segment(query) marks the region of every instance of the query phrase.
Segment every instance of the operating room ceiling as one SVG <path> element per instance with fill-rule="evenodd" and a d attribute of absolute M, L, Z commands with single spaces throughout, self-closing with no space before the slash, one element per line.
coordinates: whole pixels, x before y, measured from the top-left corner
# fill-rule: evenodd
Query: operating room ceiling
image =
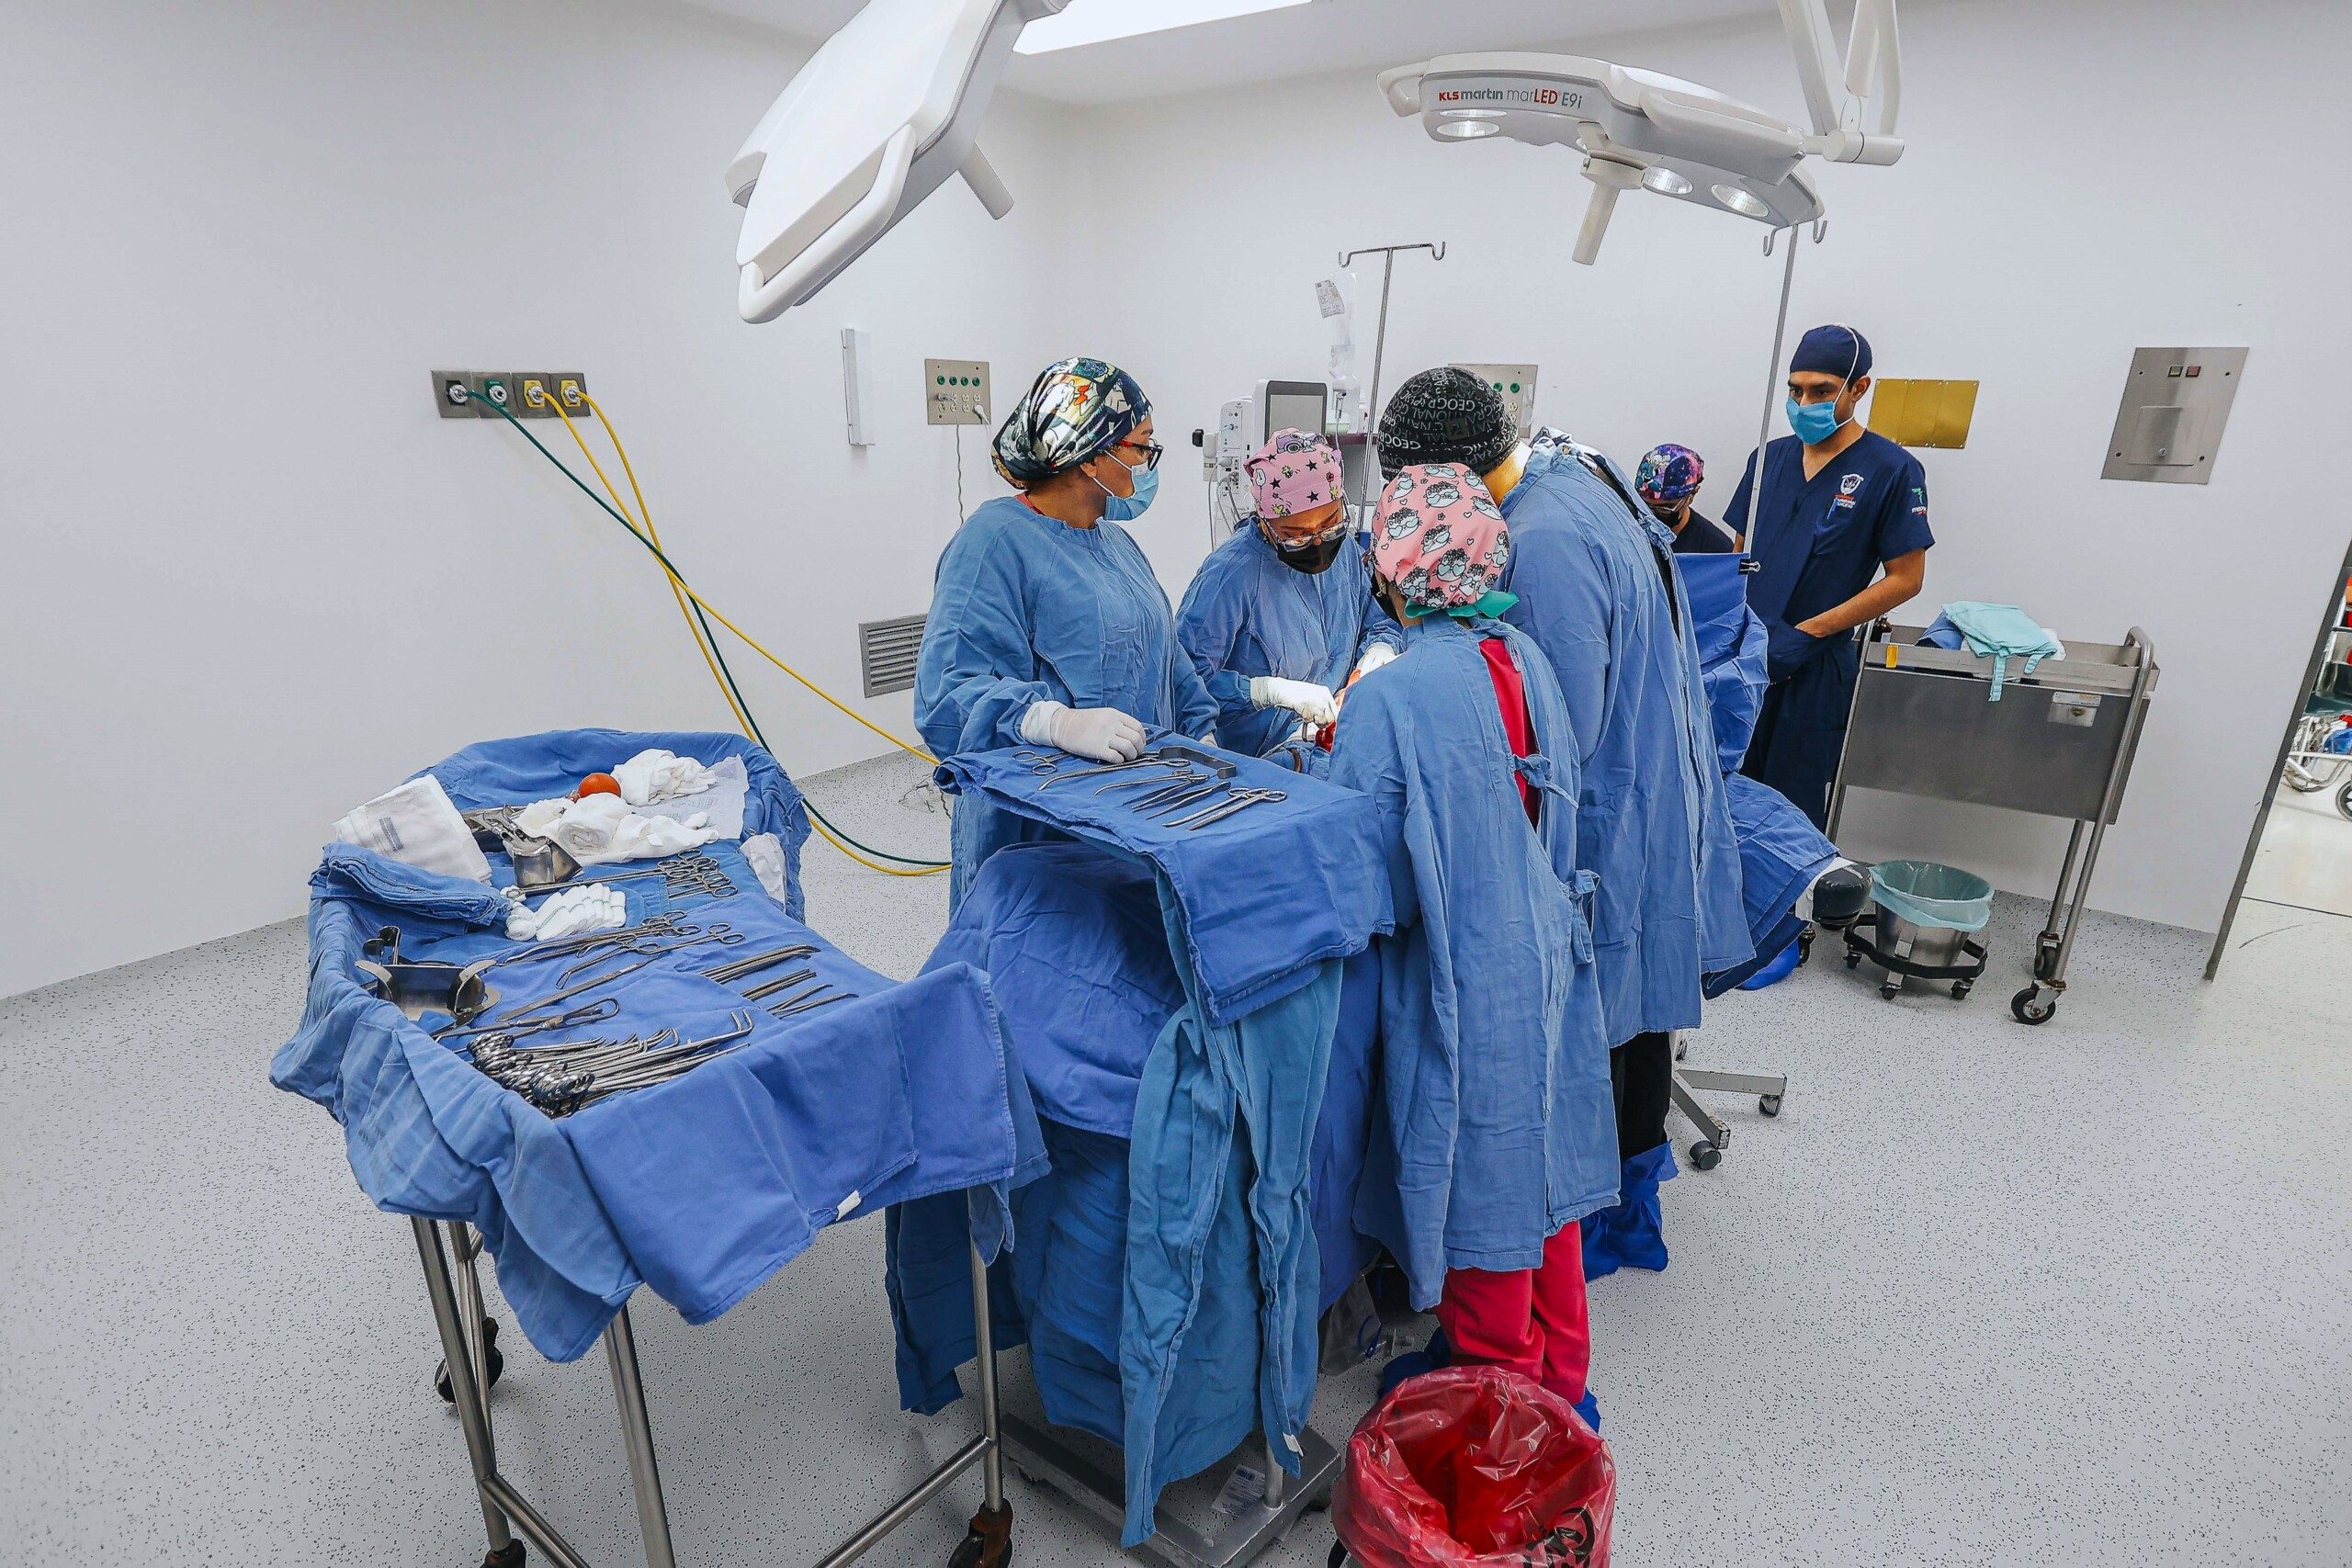
<path fill-rule="evenodd" d="M 1283 77 L 1354 69 L 1373 71 L 1438 53 L 1555 46 L 1577 39 L 1775 11 L 1770 0 L 1315 0 L 1315 4 L 1013 61 L 1007 81 L 1016 90 L 1068 103 L 1099 103 L 1192 93 Z M 859 10 L 861 0 L 690 0 L 695 4 L 810 39 L 828 37 Z"/>

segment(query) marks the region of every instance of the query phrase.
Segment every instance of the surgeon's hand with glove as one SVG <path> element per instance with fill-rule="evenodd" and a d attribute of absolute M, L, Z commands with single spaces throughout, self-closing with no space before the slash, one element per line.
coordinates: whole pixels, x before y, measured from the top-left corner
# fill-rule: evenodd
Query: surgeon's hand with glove
<path fill-rule="evenodd" d="M 1116 708 L 1074 708 L 1050 699 L 1033 704 L 1023 715 L 1020 730 L 1023 740 L 1034 745 L 1049 745 L 1071 754 L 1102 762 L 1124 762 L 1135 760 L 1147 748 L 1146 728 L 1135 717 Z"/>
<path fill-rule="evenodd" d="M 1336 720 L 1338 709 L 1334 694 L 1329 688 L 1316 682 L 1273 676 L 1258 676 L 1249 680 L 1250 701 L 1260 708 L 1283 708 L 1295 714 L 1312 727 L 1329 725 Z"/>

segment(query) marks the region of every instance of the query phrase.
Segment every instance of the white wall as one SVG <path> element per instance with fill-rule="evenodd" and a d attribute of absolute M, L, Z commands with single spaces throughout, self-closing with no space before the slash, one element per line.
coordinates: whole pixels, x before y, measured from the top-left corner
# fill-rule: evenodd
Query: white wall
<path fill-rule="evenodd" d="M 1827 171 L 1831 234 L 1799 260 L 1792 326 L 1838 318 L 1863 327 L 1886 375 L 1982 378 L 1970 449 L 1925 454 L 1940 546 L 1930 559 L 1928 598 L 2018 601 L 2069 637 L 2115 642 L 2136 622 L 2154 637 L 2165 674 L 2121 823 L 2110 837 L 2094 902 L 2130 914 L 2210 930 L 2226 898 L 2352 518 L 2333 504 L 2347 338 L 2343 267 L 2352 226 L 2334 196 L 2352 128 L 2339 76 L 2352 51 L 2352 6 L 2264 0 L 2231 6 L 1998 2 L 1905 6 L 1907 157 L 1895 169 Z M 1721 510 L 1754 438 L 1780 275 L 1755 226 L 1654 197 L 1627 197 L 1595 269 L 1567 260 L 1587 193 L 1573 153 L 1513 145 L 1440 146 L 1385 111 L 1367 76 L 1351 75 L 1123 110 L 1094 142 L 1092 237 L 1114 288 L 1089 343 L 1138 372 L 1170 431 L 1204 424 L 1261 375 L 1321 376 L 1325 342 L 1308 292 L 1341 247 L 1445 239 L 1450 259 L 1399 261 L 1389 334 L 1388 380 L 1447 359 L 1540 361 L 1542 416 L 1628 460 L 1669 438 L 1702 449 L 1715 476 L 1701 505 Z M 2251 345 L 2249 370 L 2210 489 L 2105 482 L 2098 477 L 2132 348 L 2163 344 Z M 1858 795 L 1849 848 L 1933 854 L 2046 896 L 2064 829 L 2003 814 Z M 1789 51 L 1772 18 L 1586 45 L 1607 57 L 1682 74 L 1802 118 Z M 1188 577 L 1207 536 L 1203 488 L 1187 473 L 1147 525 L 1148 544 L 1171 588 Z"/>
<path fill-rule="evenodd" d="M 471 739 L 568 725 L 727 728 L 728 717 L 650 559 L 506 428 L 435 420 L 431 367 L 581 368 L 627 438 L 678 561 L 737 622 L 854 701 L 856 622 L 923 609 L 933 560 L 956 520 L 950 434 L 921 424 L 918 362 L 924 354 L 985 356 L 1015 379 L 1058 350 L 1035 276 L 1061 247 L 1034 106 L 1001 101 L 989 145 L 1023 204 L 995 226 L 959 185 L 938 197 L 813 306 L 756 331 L 736 320 L 727 161 L 803 56 L 778 35 L 694 10 L 624 0 L 404 0 L 401 5 L 0 4 L 0 995 L 298 913 L 326 823 L 352 805 Z M 884 747 L 740 650 L 734 663 L 787 767 L 806 773 Z M 873 331 L 881 445 L 855 457 L 844 443 L 837 330 L 846 322 Z M 909 735 L 904 696 L 861 705 Z M 967 489 L 995 484 L 967 432 Z M 569 453 L 560 425 L 531 428 Z"/>

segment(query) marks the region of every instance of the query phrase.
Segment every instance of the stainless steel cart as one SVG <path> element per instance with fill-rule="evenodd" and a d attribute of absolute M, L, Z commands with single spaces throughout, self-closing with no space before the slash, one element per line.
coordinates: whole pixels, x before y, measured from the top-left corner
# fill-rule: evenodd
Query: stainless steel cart
<path fill-rule="evenodd" d="M 1924 629 L 1880 621 L 1864 639 L 1844 753 L 1831 796 L 1828 831 L 1836 839 L 1848 790 L 1860 787 L 1993 807 L 2071 820 L 2074 825 L 2044 929 L 2037 939 L 2031 983 L 2012 998 L 2012 1014 L 2028 1025 L 2047 1022 L 2064 994 L 2071 953 L 2107 828 L 2116 821 L 2159 674 L 2152 642 L 2143 628 L 2132 627 L 2120 646 L 2067 640 L 2068 658 L 2044 660 L 2031 675 L 2019 675 L 2015 659 L 1998 702 L 1991 700 L 1991 661 L 1962 651 L 1916 646 Z"/>
<path fill-rule="evenodd" d="M 560 1568 L 587 1568 L 586 1562 L 503 1474 L 496 1456 L 489 1395 L 504 1359 L 494 1349 L 495 1322 L 485 1315 L 477 1268 L 482 1242 L 469 1225 L 411 1218 L 445 1359 L 441 1371 L 441 1395 L 457 1408 L 489 1540 L 482 1568 L 519 1568 L 525 1560 L 524 1537 Z M 842 1568 L 866 1554 L 974 1464 L 983 1469 L 984 1506 L 949 1560 L 949 1568 L 1001 1568 L 1012 1561 L 1012 1512 L 1004 1495 L 995 1357 L 985 1348 L 976 1359 L 981 1431 L 915 1487 L 821 1560 L 816 1568 Z M 628 1309 L 625 1303 L 604 1334 L 648 1568 L 675 1568 L 675 1556 Z M 986 1268 L 976 1247 L 969 1258 L 979 1347 L 992 1342 Z M 442 1247 L 445 1231 L 457 1268 Z"/>

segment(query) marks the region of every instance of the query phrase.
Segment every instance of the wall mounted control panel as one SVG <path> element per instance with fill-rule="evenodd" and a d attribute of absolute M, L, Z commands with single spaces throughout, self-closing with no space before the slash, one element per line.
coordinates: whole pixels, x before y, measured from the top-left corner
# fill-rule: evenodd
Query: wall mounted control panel
<path fill-rule="evenodd" d="M 431 373 L 436 413 L 443 419 L 502 419 L 501 408 L 521 419 L 559 417 L 557 401 L 571 417 L 581 418 L 590 415 L 584 376 L 580 372 L 435 370 Z"/>
<path fill-rule="evenodd" d="M 2249 352 L 2245 347 L 2143 347 L 2134 351 L 2114 430 L 2108 446 L 2102 474 L 2103 479 L 2203 485 L 2208 483 Z"/>
<path fill-rule="evenodd" d="M 991 424 L 993 405 L 988 362 L 948 359 L 925 359 L 922 372 L 928 425 Z"/>
<path fill-rule="evenodd" d="M 1461 363 L 1455 367 L 1483 379 L 1502 395 L 1514 418 L 1520 437 L 1524 440 L 1533 434 L 1538 367 L 1531 364 Z"/>

